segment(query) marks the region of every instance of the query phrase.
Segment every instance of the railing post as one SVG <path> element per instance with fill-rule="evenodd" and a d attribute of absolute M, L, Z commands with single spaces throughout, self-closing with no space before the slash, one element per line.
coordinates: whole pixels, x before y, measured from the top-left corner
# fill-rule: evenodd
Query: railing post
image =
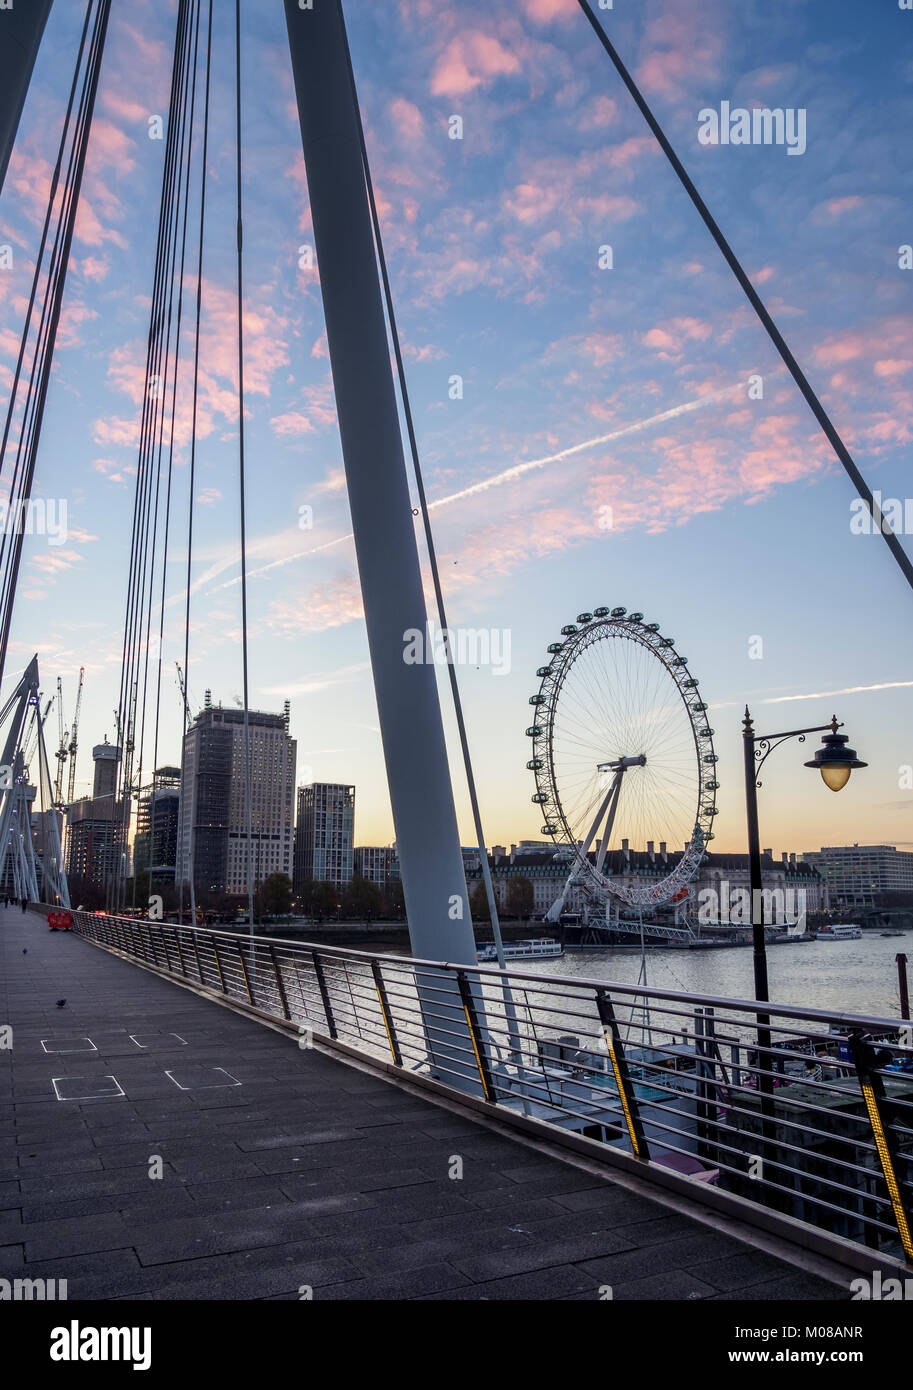
<path fill-rule="evenodd" d="M 326 983 L 321 959 L 317 952 L 312 952 L 312 958 L 315 974 L 320 992 L 329 1034 L 332 1039 L 336 1039 L 338 1035 Z"/>
<path fill-rule="evenodd" d="M 913 1237 L 910 1214 L 896 1170 L 898 1157 L 890 1122 L 885 1123 L 884 1110 L 891 1104 L 886 1096 L 883 1080 L 877 1070 L 878 1058 L 869 1038 L 859 1030 L 853 1030 L 849 1037 L 849 1044 L 871 1127 L 877 1153 L 901 1242 L 907 1261 L 913 1265 Z"/>
<path fill-rule="evenodd" d="M 171 962 L 168 950 L 167 941 L 164 929 L 160 927 L 159 930 L 162 947 L 165 957 L 167 970 L 171 973 L 172 969 Z"/>
<path fill-rule="evenodd" d="M 242 943 L 239 938 L 236 943 L 245 987 L 248 997 L 249 1003 L 254 1006 L 254 1000 L 247 968 L 244 958 Z"/>
<path fill-rule="evenodd" d="M 388 1003 L 385 986 L 379 964 L 376 960 L 372 960 L 371 967 L 389 1045 L 396 1066 L 402 1066 L 402 1058 L 393 1022 Z"/>
<path fill-rule="evenodd" d="M 910 1019 L 910 1007 L 907 968 L 907 957 L 905 953 L 898 953 L 895 958 L 898 972 L 898 983 L 900 999 L 901 1017 L 905 1019 Z"/>
<path fill-rule="evenodd" d="M 482 1085 L 484 1100 L 495 1104 L 496 1097 L 488 1060 L 484 1047 L 484 1043 L 479 1025 L 474 997 L 464 970 L 456 971 L 459 992 Z"/>
<path fill-rule="evenodd" d="M 205 980 L 198 946 L 197 931 L 195 926 L 191 926 L 190 930 L 197 970 L 198 971 L 199 983 L 205 987 Z"/>
<path fill-rule="evenodd" d="M 220 959 L 216 942 L 214 937 L 210 934 L 210 943 L 213 953 L 219 978 L 221 989 L 224 994 L 228 993 L 222 969 L 221 959 Z"/>
<path fill-rule="evenodd" d="M 174 932 L 181 972 L 186 979 L 187 973 L 186 965 L 184 959 L 180 936 L 180 931 L 176 925 Z"/>
<path fill-rule="evenodd" d="M 633 1153 L 638 1159 L 649 1160 L 650 1154 L 640 1115 L 638 1103 L 628 1069 L 624 1048 L 611 1000 L 606 991 L 599 989 L 596 994 L 597 1007 L 610 1060 L 612 1066 Z"/>
<path fill-rule="evenodd" d="M 268 947 L 269 954 L 273 968 L 278 992 L 284 1015 L 287 1020 L 291 1020 L 291 1015 L 285 990 L 284 984 L 281 975 L 273 946 L 271 942 Z"/>

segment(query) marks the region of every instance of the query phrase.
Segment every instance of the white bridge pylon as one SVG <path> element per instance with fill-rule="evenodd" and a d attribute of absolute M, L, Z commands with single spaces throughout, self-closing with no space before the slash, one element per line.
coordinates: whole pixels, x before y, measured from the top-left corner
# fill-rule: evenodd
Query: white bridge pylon
<path fill-rule="evenodd" d="M 53 802 L 51 781 L 39 695 L 38 657 L 36 653 L 0 712 L 0 729 L 9 722 L 0 765 L 0 889 L 5 885 L 18 898 L 70 907 L 68 887 L 62 856 L 57 808 Z M 38 761 L 38 774 L 33 785 L 25 757 L 25 748 L 33 745 Z M 36 800 L 40 814 L 37 853 L 32 818 Z"/>

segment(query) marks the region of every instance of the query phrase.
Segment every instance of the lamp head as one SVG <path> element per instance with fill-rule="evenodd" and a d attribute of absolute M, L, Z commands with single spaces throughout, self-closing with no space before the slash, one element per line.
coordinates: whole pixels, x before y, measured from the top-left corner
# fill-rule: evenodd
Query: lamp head
<path fill-rule="evenodd" d="M 831 723 L 831 732 L 823 736 L 821 748 L 817 750 L 813 759 L 805 763 L 805 766 L 818 769 L 826 785 L 834 792 L 841 790 L 847 783 L 852 769 L 866 767 L 866 763 L 858 759 L 854 749 L 847 747 L 848 737 L 837 732 L 841 726 L 833 715 Z"/>

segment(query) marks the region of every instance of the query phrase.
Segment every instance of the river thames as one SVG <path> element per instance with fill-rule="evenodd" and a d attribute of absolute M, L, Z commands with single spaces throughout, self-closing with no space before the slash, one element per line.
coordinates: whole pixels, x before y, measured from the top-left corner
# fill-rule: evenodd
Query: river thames
<path fill-rule="evenodd" d="M 856 939 L 823 942 L 813 941 L 767 947 L 770 1001 L 839 1012 L 894 1017 L 901 1015 L 895 956 L 901 951 L 909 957 L 908 972 L 913 973 L 913 932 L 883 937 L 876 931 Z M 749 999 L 754 997 L 751 947 L 705 949 L 647 949 L 647 984 L 653 988 Z M 629 949 L 574 950 L 555 960 L 507 962 L 510 970 L 636 984 L 640 967 L 640 952 Z"/>

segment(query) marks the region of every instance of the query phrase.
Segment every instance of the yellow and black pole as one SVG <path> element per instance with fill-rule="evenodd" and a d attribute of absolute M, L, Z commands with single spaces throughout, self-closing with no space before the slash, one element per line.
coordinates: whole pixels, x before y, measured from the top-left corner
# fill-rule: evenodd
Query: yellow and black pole
<path fill-rule="evenodd" d="M 398 1066 L 402 1066 L 402 1058 L 390 1009 L 385 985 L 379 964 L 375 959 L 370 963 L 385 1030 L 394 1063 Z"/>
<path fill-rule="evenodd" d="M 476 1065 L 478 1070 L 484 1099 L 491 1103 L 495 1103 L 497 1099 L 490 1069 L 473 990 L 464 971 L 460 970 L 457 974 L 457 983 Z"/>
<path fill-rule="evenodd" d="M 611 999 L 606 991 L 599 989 L 596 996 L 597 1006 L 605 1040 L 634 1156 L 643 1160 L 649 1160 L 650 1154 L 639 1111 L 638 1103 L 627 1065 L 624 1048 Z"/>
<path fill-rule="evenodd" d="M 877 1153 L 901 1242 L 907 1261 L 913 1265 L 913 1239 L 911 1215 L 906 1197 L 898 1175 L 898 1157 L 889 1115 L 890 1102 L 886 1095 L 883 1079 L 877 1069 L 882 1062 L 890 1059 L 892 1054 L 886 1049 L 880 1051 L 874 1048 L 869 1037 L 855 1029 L 849 1036 L 849 1043 L 873 1135 Z"/>

